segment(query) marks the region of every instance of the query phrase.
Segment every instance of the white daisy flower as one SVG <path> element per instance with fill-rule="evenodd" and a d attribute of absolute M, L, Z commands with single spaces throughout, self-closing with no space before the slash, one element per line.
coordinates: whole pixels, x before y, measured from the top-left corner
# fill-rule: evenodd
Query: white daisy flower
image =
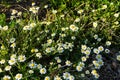
<path fill-rule="evenodd" d="M 46 80 L 50 80 L 50 78 L 51 77 L 47 76 L 43 79 Z"/>
<path fill-rule="evenodd" d="M 64 73 L 63 74 L 63 78 L 65 79 L 69 79 L 70 75 L 70 73 L 66 72 Z"/>
<path fill-rule="evenodd" d="M 76 70 L 79 72 L 80 70 L 81 72 L 83 68 L 80 66 L 76 66 Z"/>
<path fill-rule="evenodd" d="M 94 53 L 99 54 L 101 52 L 96 48 L 94 48 L 93 51 Z"/>
<path fill-rule="evenodd" d="M 19 63 L 20 62 L 24 62 L 26 59 L 25 55 L 19 55 L 18 58 Z"/>
<path fill-rule="evenodd" d="M 5 71 L 7 71 L 11 70 L 12 67 L 8 65 L 8 66 L 5 67 Z"/>
<path fill-rule="evenodd" d="M 0 62 L 0 64 L 4 64 L 6 62 L 5 59 L 1 59 Z"/>
<path fill-rule="evenodd" d="M 28 66 L 32 69 L 32 68 L 36 68 L 37 66 L 37 65 L 32 59 Z"/>
<path fill-rule="evenodd" d="M 120 55 L 117 55 L 117 60 L 120 61 Z"/>
<path fill-rule="evenodd" d="M 68 60 L 65 62 L 67 66 L 71 66 L 73 64 Z"/>
<path fill-rule="evenodd" d="M 104 50 L 103 46 L 99 46 L 98 49 L 100 52 L 104 51 Z"/>
<path fill-rule="evenodd" d="M 16 59 L 14 58 L 13 58 L 8 61 L 9 65 L 14 65 L 16 63 Z"/>
<path fill-rule="evenodd" d="M 95 22 L 93 22 L 93 26 L 95 29 L 98 25 L 97 21 Z"/>
<path fill-rule="evenodd" d="M 16 39 L 15 38 L 11 38 L 10 41 L 10 43 L 14 43 Z"/>
<path fill-rule="evenodd" d="M 78 31 L 79 28 L 73 24 L 69 26 L 70 30 L 74 32 L 77 31 Z"/>
<path fill-rule="evenodd" d="M 17 75 L 16 73 L 15 79 L 17 80 L 21 80 L 22 78 L 22 74 L 18 73 Z"/>
<path fill-rule="evenodd" d="M 41 68 L 40 71 L 41 74 L 46 74 L 46 72 L 47 72 L 45 68 Z"/>
<path fill-rule="evenodd" d="M 8 75 L 5 75 L 3 78 L 3 80 L 10 80 L 12 78 Z"/>
<path fill-rule="evenodd" d="M 111 42 L 110 41 L 106 41 L 106 45 L 109 46 L 111 45 Z"/>
<path fill-rule="evenodd" d="M 35 72 L 32 70 L 27 71 L 31 74 L 33 74 Z"/>

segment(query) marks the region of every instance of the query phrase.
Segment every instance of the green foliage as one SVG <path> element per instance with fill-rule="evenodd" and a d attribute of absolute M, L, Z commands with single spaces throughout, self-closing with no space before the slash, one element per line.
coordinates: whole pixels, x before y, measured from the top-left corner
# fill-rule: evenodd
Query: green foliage
<path fill-rule="evenodd" d="M 52 80 L 57 78 L 66 80 L 72 78 L 72 80 L 89 80 L 87 79 L 95 80 L 102 76 L 99 73 L 99 71 L 104 64 L 107 64 L 103 61 L 104 56 L 108 56 L 112 53 L 112 49 L 118 49 L 120 45 L 119 38 L 120 40 L 119 31 L 120 31 L 119 24 L 120 17 L 119 16 L 120 12 L 119 11 L 120 2 L 116 1 L 111 2 L 107 0 L 91 0 L 93 1 L 87 0 L 51 0 L 50 3 L 51 7 L 49 8 L 45 7 L 46 11 L 46 17 L 42 20 L 38 19 L 39 15 L 38 15 L 40 7 L 39 7 L 33 3 L 31 7 L 24 12 L 16 11 L 18 10 L 13 10 L 10 17 L 10 22 L 6 22 L 6 14 L 0 14 L 0 78 L 4 80 L 5 77 L 10 78 L 14 80 L 19 79 L 28 80 Z M 114 55 L 117 56 L 117 60 L 119 61 L 119 56 L 116 54 Z M 115 57 L 109 59 L 116 60 Z M 9 64 L 11 68 L 6 68 Z M 115 47 L 112 45 L 118 45 Z"/>

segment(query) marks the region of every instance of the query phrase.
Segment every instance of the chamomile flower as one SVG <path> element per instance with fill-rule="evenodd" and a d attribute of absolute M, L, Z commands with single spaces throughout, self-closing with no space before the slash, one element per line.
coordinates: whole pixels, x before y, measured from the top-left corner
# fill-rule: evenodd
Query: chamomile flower
<path fill-rule="evenodd" d="M 107 5 L 102 5 L 102 9 L 106 9 L 107 7 Z"/>
<path fill-rule="evenodd" d="M 42 58 L 42 54 L 40 53 L 36 53 L 36 57 L 41 58 Z"/>
<path fill-rule="evenodd" d="M 100 77 L 99 73 L 98 75 L 97 73 L 94 77 L 97 79 Z"/>
<path fill-rule="evenodd" d="M 91 74 L 96 75 L 97 73 L 97 71 L 95 69 L 91 71 Z"/>
<path fill-rule="evenodd" d="M 15 59 L 16 58 L 16 54 L 12 54 L 10 57 L 10 59 L 14 58 Z"/>
<path fill-rule="evenodd" d="M 16 15 L 14 14 L 18 13 L 18 11 L 14 9 L 13 8 L 11 15 Z"/>
<path fill-rule="evenodd" d="M 39 63 L 37 66 L 38 69 L 41 69 L 42 67 L 41 63 L 40 65 Z"/>
<path fill-rule="evenodd" d="M 25 55 L 19 55 L 18 58 L 19 63 L 20 62 L 24 62 L 26 59 Z"/>
<path fill-rule="evenodd" d="M 95 29 L 98 25 L 97 21 L 95 22 L 93 22 L 93 26 Z"/>
<path fill-rule="evenodd" d="M 57 33 L 52 33 L 51 35 L 53 38 L 56 34 Z"/>
<path fill-rule="evenodd" d="M 57 13 L 57 10 L 52 10 L 52 13 L 55 14 Z"/>
<path fill-rule="evenodd" d="M 32 28 L 28 25 L 27 25 L 23 27 L 23 30 L 31 30 Z"/>
<path fill-rule="evenodd" d="M 8 26 L 6 25 L 7 26 L 3 26 L 2 30 L 4 30 L 4 31 L 8 30 Z"/>
<path fill-rule="evenodd" d="M 15 38 L 11 38 L 10 41 L 10 43 L 14 43 L 16 39 Z"/>
<path fill-rule="evenodd" d="M 105 53 L 110 53 L 110 50 L 109 49 L 105 49 Z"/>
<path fill-rule="evenodd" d="M 99 54 L 97 54 L 96 57 L 97 60 L 101 60 L 102 58 L 103 57 Z"/>
<path fill-rule="evenodd" d="M 94 53 L 99 54 L 101 52 L 96 48 L 94 48 L 93 51 Z"/>
<path fill-rule="evenodd" d="M 16 43 L 12 43 L 10 46 L 10 47 L 15 48 L 16 47 Z"/>
<path fill-rule="evenodd" d="M 75 80 L 75 77 L 72 75 L 70 75 L 69 78 L 69 80 Z"/>
<path fill-rule="evenodd" d="M 89 55 L 90 55 L 91 50 L 90 52 L 90 50 L 86 50 L 84 53 L 84 54 Z"/>
<path fill-rule="evenodd" d="M 117 60 L 120 61 L 120 55 L 117 55 Z"/>
<path fill-rule="evenodd" d="M 50 53 L 52 50 L 53 49 L 49 47 L 48 48 L 47 47 L 45 51 L 47 52 L 45 53 Z"/>
<path fill-rule="evenodd" d="M 74 40 L 77 38 L 74 36 L 72 36 L 71 39 Z"/>
<path fill-rule="evenodd" d="M 67 66 L 71 66 L 73 64 L 68 60 L 65 62 Z"/>
<path fill-rule="evenodd" d="M 63 27 L 62 26 L 61 30 L 64 31 L 67 29 Z"/>
<path fill-rule="evenodd" d="M 103 46 L 99 46 L 98 49 L 100 52 L 104 51 L 104 50 Z"/>
<path fill-rule="evenodd" d="M 76 18 L 75 21 L 75 22 L 79 22 L 80 20 L 80 18 Z"/>
<path fill-rule="evenodd" d="M 118 18 L 119 17 L 119 13 L 115 13 L 114 16 L 114 17 Z"/>
<path fill-rule="evenodd" d="M 48 7 L 48 5 L 44 5 L 44 8 L 47 9 Z"/>
<path fill-rule="evenodd" d="M 78 31 L 79 28 L 73 24 L 69 26 L 70 30 L 74 32 L 77 31 Z"/>
<path fill-rule="evenodd" d="M 85 45 L 81 45 L 81 48 L 84 50 L 88 49 L 87 48 L 87 46 Z"/>
<path fill-rule="evenodd" d="M 63 78 L 65 79 L 69 79 L 70 75 L 70 73 L 66 72 L 64 73 L 63 74 Z"/>
<path fill-rule="evenodd" d="M 58 47 L 57 50 L 59 53 L 65 52 L 64 51 L 63 47 Z"/>
<path fill-rule="evenodd" d="M 111 45 L 111 42 L 110 41 L 106 41 L 106 45 L 109 46 Z"/>
<path fill-rule="evenodd" d="M 83 73 L 82 72 L 81 77 L 85 77 L 85 74 Z"/>
<path fill-rule="evenodd" d="M 40 71 L 41 74 L 46 74 L 46 72 L 47 72 L 45 68 L 41 68 Z"/>
<path fill-rule="evenodd" d="M 81 58 L 84 63 L 87 59 L 87 58 L 83 56 L 82 58 Z"/>
<path fill-rule="evenodd" d="M 29 11 L 30 11 L 34 14 L 38 13 L 39 7 L 38 7 L 32 6 L 34 7 L 30 7 Z"/>
<path fill-rule="evenodd" d="M 58 76 L 56 76 L 55 75 L 54 80 L 62 80 L 62 78 Z"/>
<path fill-rule="evenodd" d="M 18 12 L 17 15 L 17 16 L 21 16 L 22 14 L 22 12 Z"/>
<path fill-rule="evenodd" d="M 0 62 L 0 64 L 4 64 L 6 62 L 5 59 L 1 59 Z"/>
<path fill-rule="evenodd" d="M 90 74 L 90 72 L 91 71 L 87 70 L 86 69 L 85 74 Z"/>
<path fill-rule="evenodd" d="M 18 73 L 17 75 L 16 73 L 15 79 L 17 80 L 21 80 L 22 78 L 22 74 Z"/>
<path fill-rule="evenodd" d="M 8 61 L 9 65 L 14 65 L 16 63 L 16 59 L 14 58 L 13 58 Z"/>
<path fill-rule="evenodd" d="M 104 64 L 103 60 L 99 60 L 97 61 L 100 66 L 103 66 Z"/>
<path fill-rule="evenodd" d="M 50 80 L 50 78 L 51 77 L 47 76 L 43 79 L 46 80 Z"/>
<path fill-rule="evenodd" d="M 5 71 L 7 71 L 11 70 L 12 67 L 8 65 L 8 66 L 5 67 Z"/>
<path fill-rule="evenodd" d="M 29 26 L 32 28 L 36 27 L 36 23 L 31 23 Z"/>
<path fill-rule="evenodd" d="M 80 9 L 82 10 L 78 10 L 77 13 L 79 14 L 83 13 L 84 10 Z"/>
<path fill-rule="evenodd" d="M 61 59 L 57 59 L 57 63 L 61 63 L 62 62 Z"/>
<path fill-rule="evenodd" d="M 98 38 L 97 41 L 99 42 L 103 39 L 100 38 Z"/>
<path fill-rule="evenodd" d="M 12 78 L 8 75 L 5 75 L 3 78 L 3 80 L 10 80 Z"/>
<path fill-rule="evenodd" d="M 80 61 L 78 65 L 81 67 L 84 67 L 85 65 L 85 63 L 81 62 Z"/>
<path fill-rule="evenodd" d="M 48 39 L 47 42 L 49 44 L 50 44 L 54 41 L 52 39 Z"/>
<path fill-rule="evenodd" d="M 33 67 L 33 69 L 37 67 L 37 65 L 32 59 L 28 66 L 32 69 Z"/>
<path fill-rule="evenodd" d="M 94 39 L 98 39 L 98 35 L 96 33 L 94 36 Z"/>
<path fill-rule="evenodd" d="M 35 6 L 36 3 L 34 2 L 32 2 L 32 6 Z"/>

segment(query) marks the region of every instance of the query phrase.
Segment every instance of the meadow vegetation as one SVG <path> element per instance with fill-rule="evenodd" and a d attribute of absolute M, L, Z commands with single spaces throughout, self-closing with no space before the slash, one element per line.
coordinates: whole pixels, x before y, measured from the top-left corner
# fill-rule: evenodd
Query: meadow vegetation
<path fill-rule="evenodd" d="M 8 15 L 1 10 L 0 17 L 0 79 L 3 80 L 120 80 L 120 23 L 119 25 L 120 19 L 120 0 L 110 0 L 112 1 L 106 0 L 50 0 L 43 4 L 42 1 L 31 2 L 28 7 L 23 7 L 19 5 L 20 9 L 10 8 L 8 7 L 14 6 L 10 3 L 2 0 L 0 5 L 2 5 L 10 9 L 9 11 L 10 15 Z M 16 4 L 22 2 L 22 0 L 16 0 Z M 42 4 L 42 6 L 39 5 Z M 40 12 L 43 11 L 43 13 Z"/>

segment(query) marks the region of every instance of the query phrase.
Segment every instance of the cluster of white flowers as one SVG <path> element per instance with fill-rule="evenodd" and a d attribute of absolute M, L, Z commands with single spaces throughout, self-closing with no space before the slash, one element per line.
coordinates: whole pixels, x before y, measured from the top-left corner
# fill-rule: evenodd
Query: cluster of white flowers
<path fill-rule="evenodd" d="M 63 73 L 63 78 L 66 80 L 75 80 L 75 77 L 68 72 L 64 72 L 66 73 Z"/>
<path fill-rule="evenodd" d="M 23 27 L 23 30 L 30 30 L 35 27 L 36 27 L 36 23 L 30 23 L 30 24 Z"/>
<path fill-rule="evenodd" d="M 37 14 L 40 7 L 35 6 L 35 3 L 32 3 L 32 7 L 28 8 L 30 9 L 28 10 L 35 14 Z"/>
<path fill-rule="evenodd" d="M 11 13 L 10 19 L 13 20 L 13 19 L 21 16 L 22 14 L 22 12 L 20 11 L 16 11 L 18 10 L 13 9 Z"/>
<path fill-rule="evenodd" d="M 2 27 L 0 24 L 0 30 L 7 31 L 8 30 L 8 26 L 7 25 Z"/>
<path fill-rule="evenodd" d="M 78 31 L 79 28 L 73 24 L 69 26 L 70 30 L 74 32 Z"/>

